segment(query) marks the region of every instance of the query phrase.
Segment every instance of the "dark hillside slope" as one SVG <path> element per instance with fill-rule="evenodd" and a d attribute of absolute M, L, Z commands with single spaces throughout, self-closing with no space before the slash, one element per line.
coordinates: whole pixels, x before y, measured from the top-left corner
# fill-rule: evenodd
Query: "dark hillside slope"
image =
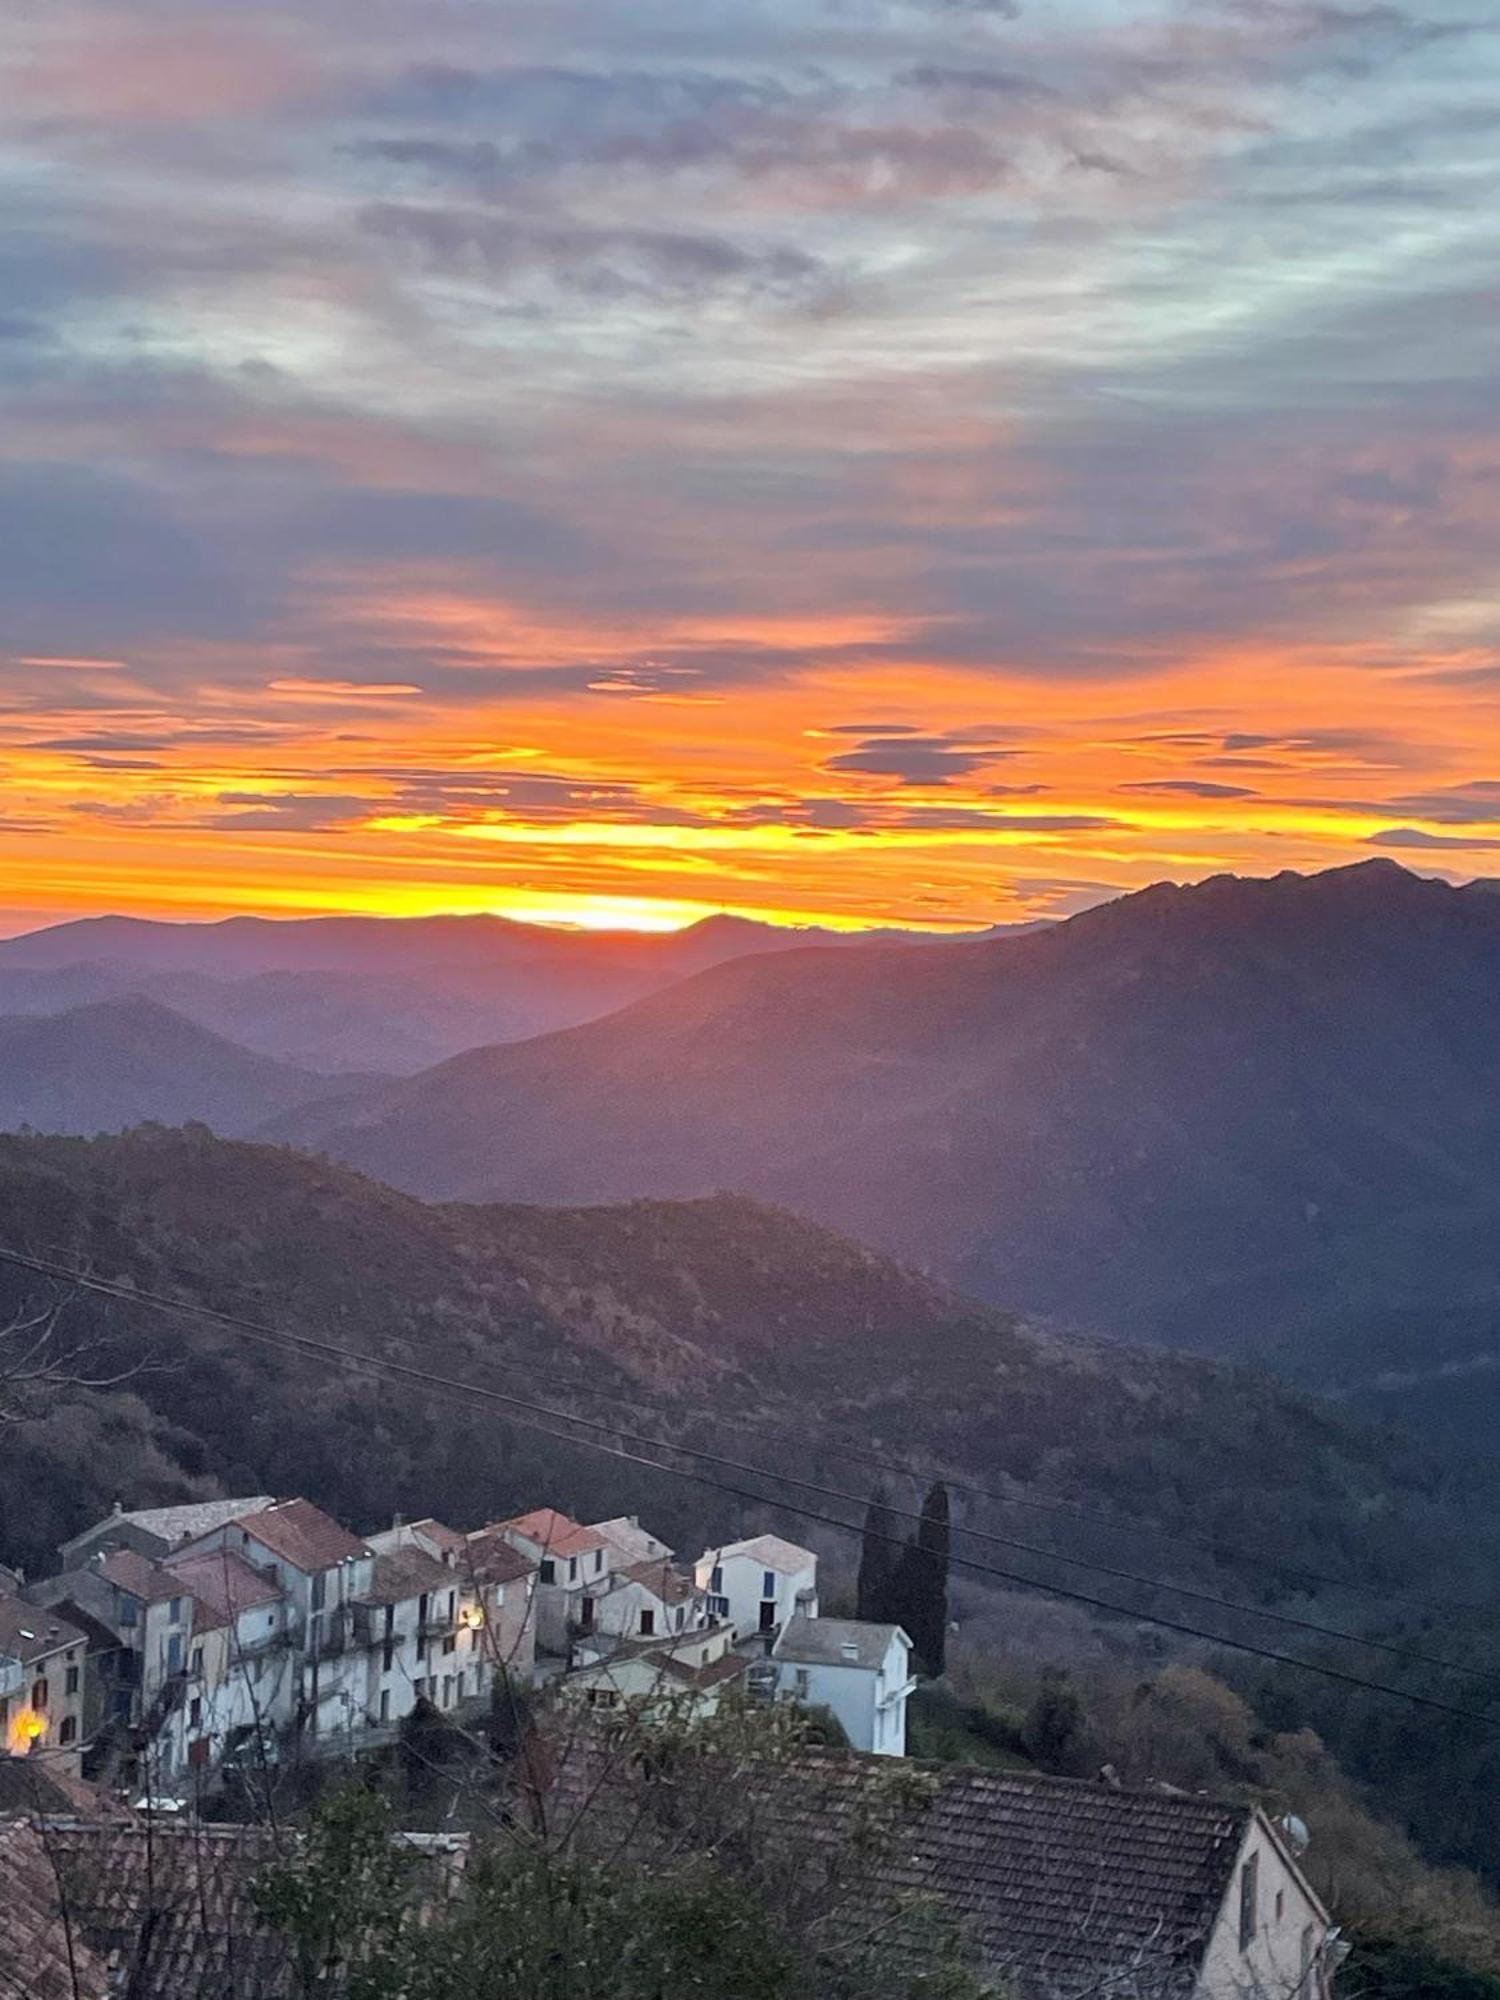
<path fill-rule="evenodd" d="M 1269 1382 L 1204 1362 L 1042 1335 L 1000 1312 L 976 1306 L 816 1226 L 737 1198 L 580 1211 L 432 1207 L 312 1159 L 192 1133 L 147 1132 L 108 1140 L 0 1139 L 0 1244 L 62 1259 L 106 1277 L 333 1338 L 347 1346 L 681 1439 L 864 1494 L 875 1475 L 839 1457 L 836 1439 L 970 1469 L 986 1481 L 1113 1511 L 1140 1525 L 1223 1537 L 1391 1583 L 1448 1535 L 1439 1486 L 1405 1449 Z M 29 1562 L 120 1494 L 141 1504 L 207 1481 L 229 1489 L 307 1491 L 366 1528 L 393 1508 L 450 1513 L 465 1524 L 545 1497 L 586 1510 L 659 1512 L 665 1534 L 684 1541 L 742 1517 L 741 1504 L 509 1428 L 502 1416 L 254 1346 L 202 1326 L 83 1295 L 68 1308 L 72 1333 L 109 1333 L 121 1355 L 149 1348 L 155 1365 L 118 1395 L 80 1397 L 40 1431 L 12 1430 L 0 1460 L 0 1554 Z M 47 1290 L 0 1265 L 0 1308 Z M 805 1446 L 755 1426 L 794 1427 Z M 716 1427 L 725 1416 L 751 1424 L 751 1434 Z"/>
<path fill-rule="evenodd" d="M 77 1007 L 57 1015 L 0 1017 L 0 1128 L 86 1134 L 121 1129 L 150 1119 L 170 1124 L 200 1121 L 227 1135 L 248 1133 L 277 1112 L 334 1094 L 341 1083 L 243 1049 L 146 999 L 123 998 Z"/>
<path fill-rule="evenodd" d="M 518 1046 L 483 1050 L 285 1129 L 365 1169 L 430 1195 L 573 1201 L 739 1189 L 804 1211 L 992 1297 L 1116 1330 L 1250 1352 L 1343 1303 L 1361 1282 L 1387 1300 L 1500 1289 L 1500 900 L 1374 862 L 1321 875 L 1155 887 L 1030 937 L 929 948 L 792 954 L 719 968 L 605 1020 Z"/>

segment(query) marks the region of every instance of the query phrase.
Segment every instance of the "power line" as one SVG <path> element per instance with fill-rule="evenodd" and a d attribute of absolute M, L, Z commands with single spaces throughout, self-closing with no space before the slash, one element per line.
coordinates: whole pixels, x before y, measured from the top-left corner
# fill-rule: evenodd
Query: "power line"
<path fill-rule="evenodd" d="M 230 1328 L 260 1341 L 333 1356 L 348 1365 L 407 1375 L 472 1395 L 479 1395 L 540 1416 L 657 1450 L 673 1451 L 739 1474 L 784 1482 L 824 1499 L 862 1507 L 862 1496 L 699 1448 L 637 1433 L 614 1421 L 602 1421 L 509 1395 L 490 1386 L 466 1383 L 356 1352 L 311 1336 L 285 1332 L 228 1312 L 74 1272 L 54 1262 L 0 1249 L 0 1260 L 128 1302 L 146 1304 Z M 1258 1619 L 1337 1643 L 1375 1651 L 1404 1664 L 1425 1666 L 1457 1676 L 1476 1687 L 1500 1690 L 1500 1681 L 1485 1671 L 1387 1641 L 1347 1631 L 1266 1607 L 1245 1605 L 1225 1596 L 963 1525 L 956 1532 L 1010 1551 L 1157 1592 L 1162 1591 L 1235 1616 Z M 914 1511 L 891 1506 L 889 1512 L 911 1524 L 920 1518 Z M 1146 1613 L 1115 1606 L 1121 1615 L 1150 1619 Z M 1220 1644 L 1238 1643 L 1218 1637 Z"/>
<path fill-rule="evenodd" d="M 665 1464 L 595 1438 L 582 1438 L 547 1428 L 533 1420 L 539 1416 L 748 1473 L 769 1481 L 785 1481 L 788 1476 L 763 1467 L 745 1466 L 693 1447 L 650 1438 L 505 1394 L 486 1385 L 467 1382 L 406 1364 L 357 1353 L 309 1335 L 286 1332 L 210 1308 L 104 1280 L 10 1250 L 0 1248 L 0 1262 L 129 1304 L 139 1304 L 216 1324 L 275 1349 L 328 1359 L 378 1376 L 417 1382 L 437 1393 L 469 1403 L 474 1399 L 504 1405 L 513 1424 L 558 1442 L 587 1448 L 667 1476 L 683 1479 L 761 1506 L 772 1506 L 850 1534 L 859 1534 L 860 1525 L 772 1495 L 753 1491 L 700 1471 Z M 1241 1640 L 1232 1639 L 1158 1614 L 1144 1613 L 1059 1584 L 1044 1581 L 955 1554 L 950 1561 L 961 1569 L 1185 1636 L 1458 1718 L 1495 1728 L 1500 1718 Z M 796 1486 L 859 1507 L 861 1497 L 793 1479 Z M 1326 1631 L 1323 1635 L 1359 1645 L 1350 1635 Z M 920 1516 L 893 1508 L 891 1512 L 913 1522 Z M 878 1536 L 893 1547 L 901 1547 L 898 1536 Z M 1447 1662 L 1431 1662 L 1449 1671 L 1466 1672 Z M 1246 1608 L 1227 1604 L 1225 1608 L 1248 1615 Z"/>

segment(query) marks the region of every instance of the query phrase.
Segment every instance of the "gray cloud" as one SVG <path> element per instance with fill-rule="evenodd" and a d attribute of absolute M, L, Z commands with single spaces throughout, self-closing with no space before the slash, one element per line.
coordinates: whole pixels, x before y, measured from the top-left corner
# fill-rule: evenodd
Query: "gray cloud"
<path fill-rule="evenodd" d="M 1238 786 L 1198 780 L 1154 780 L 1123 783 L 1115 788 L 1120 792 L 1167 795 L 1187 795 L 1206 800 L 1228 800 L 1250 798 L 1258 796 L 1252 789 Z"/>

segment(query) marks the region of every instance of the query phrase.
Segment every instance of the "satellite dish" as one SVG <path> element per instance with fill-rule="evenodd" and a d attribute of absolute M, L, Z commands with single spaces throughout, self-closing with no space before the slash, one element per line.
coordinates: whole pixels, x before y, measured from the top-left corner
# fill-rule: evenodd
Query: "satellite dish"
<path fill-rule="evenodd" d="M 1303 1819 L 1293 1814 L 1286 1814 L 1277 1823 L 1294 1855 L 1300 1858 L 1308 1849 L 1311 1838 L 1310 1831 Z"/>

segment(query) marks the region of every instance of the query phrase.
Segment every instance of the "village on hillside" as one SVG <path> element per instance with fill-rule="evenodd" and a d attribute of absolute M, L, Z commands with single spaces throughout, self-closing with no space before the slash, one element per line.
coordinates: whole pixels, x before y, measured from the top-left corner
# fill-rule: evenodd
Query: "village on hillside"
<path fill-rule="evenodd" d="M 62 1546 L 57 1573 L 34 1581 L 0 1570 L 0 1846 L 19 1892 L 0 1924 L 22 1925 L 41 1968 L 52 1953 L 55 1986 L 38 1969 L 36 1993 L 85 2000 L 76 1939 L 64 1984 L 59 1886 L 76 1866 L 112 1885 L 105 1904 L 71 1891 L 108 1995 L 121 1990 L 134 1951 L 138 2000 L 191 2000 L 234 1988 L 210 1983 L 232 1931 L 258 1935 L 251 1888 L 267 1857 L 263 1826 L 216 1823 L 211 1801 L 288 1764 L 354 1762 L 391 1745 L 423 1715 L 478 1732 L 499 1711 L 548 1700 L 593 1743 L 625 1723 L 707 1724 L 723 1713 L 816 1716 L 825 1750 L 812 1790 L 768 1762 L 778 1838 L 820 1849 L 847 1837 L 907 1752 L 907 1707 L 918 1684 L 912 1640 L 899 1623 L 821 1615 L 816 1552 L 768 1532 L 708 1549 L 686 1564 L 633 1516 L 583 1524 L 548 1506 L 464 1533 L 433 1519 L 403 1521 L 362 1540 L 307 1499 L 254 1496 L 110 1513 Z M 949 1765 L 922 1767 L 928 1788 L 874 1872 L 896 1902 L 918 1890 L 958 1915 L 1001 1991 L 1072 1995 L 1131 1968 L 1131 1994 L 1195 1993 L 1203 2000 L 1324 2000 L 1343 1945 L 1298 1864 L 1298 1831 L 1249 1806 L 1177 1792 Z M 139 1962 L 140 1925 L 164 1898 L 182 1937 L 154 1970 Z M 451 1876 L 465 1867 L 470 1835 L 400 1835 Z M 547 1783 L 599 1811 L 597 1782 L 559 1755 Z M 201 1889 L 206 1840 L 219 1875 L 211 1911 Z"/>

